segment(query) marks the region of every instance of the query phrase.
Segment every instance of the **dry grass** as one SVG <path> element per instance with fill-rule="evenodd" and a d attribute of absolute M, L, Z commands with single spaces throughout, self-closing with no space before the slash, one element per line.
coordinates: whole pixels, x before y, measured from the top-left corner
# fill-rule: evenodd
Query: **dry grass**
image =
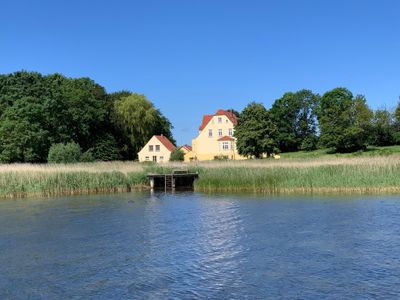
<path fill-rule="evenodd" d="M 65 164 L 4 164 L 0 165 L 0 173 L 14 172 L 19 173 L 54 173 L 65 172 L 69 173 L 74 172 L 87 172 L 91 173 L 114 172 L 120 172 L 126 174 L 133 172 L 141 172 L 144 170 L 143 165 L 137 162 L 128 162 L 117 161 L 113 162 L 103 162 L 87 163 Z"/>
<path fill-rule="evenodd" d="M 377 193 L 388 192 L 400 192 L 400 154 L 386 156 L 336 157 L 306 158 L 287 158 L 279 160 L 216 161 L 189 163 L 143 164 L 136 162 L 107 162 L 64 164 L 16 164 L 0 165 L 0 197 L 22 197 L 32 195 L 51 195 L 85 193 L 111 191 L 124 191 L 147 186 L 146 173 L 169 173 L 174 169 L 186 169 L 199 172 L 200 178 L 196 182 L 195 189 L 201 191 L 229 191 L 236 192 L 240 191 L 270 193 L 304 193 L 337 192 Z"/>

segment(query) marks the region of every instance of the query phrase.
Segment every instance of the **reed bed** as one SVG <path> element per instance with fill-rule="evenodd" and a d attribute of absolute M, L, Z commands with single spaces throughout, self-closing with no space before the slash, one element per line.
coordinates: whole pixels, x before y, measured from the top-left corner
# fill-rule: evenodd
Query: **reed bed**
<path fill-rule="evenodd" d="M 338 192 L 367 193 L 400 192 L 400 155 L 394 154 L 389 156 L 349 157 L 329 157 L 298 159 L 300 158 L 275 160 L 217 161 L 190 163 L 143 164 L 136 162 L 107 162 L 64 164 L 18 164 L 0 165 L 0 198 L 65 195 L 95 193 L 118 192 L 149 188 L 146 173 L 170 173 L 175 169 L 187 169 L 193 172 L 199 172 L 199 178 L 195 183 L 195 191 L 218 192 L 239 192 L 282 193 L 317 193 Z"/>
<path fill-rule="evenodd" d="M 221 191 L 237 192 L 247 191 L 274 194 L 285 193 L 317 193 L 340 192 L 365 193 L 400 192 L 400 163 L 384 164 L 352 164 L 322 165 L 312 166 L 307 168 L 303 166 L 292 167 L 250 168 L 237 168 L 231 167 L 202 169 L 198 181 L 196 181 L 196 190 L 201 191 Z"/>

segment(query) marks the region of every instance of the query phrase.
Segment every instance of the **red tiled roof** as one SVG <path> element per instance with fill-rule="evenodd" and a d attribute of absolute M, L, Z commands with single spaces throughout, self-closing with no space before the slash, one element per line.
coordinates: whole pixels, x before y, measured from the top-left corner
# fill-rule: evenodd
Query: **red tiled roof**
<path fill-rule="evenodd" d="M 155 137 L 170 151 L 172 152 L 176 148 L 170 140 L 166 137 L 162 135 L 156 135 Z"/>
<path fill-rule="evenodd" d="M 225 115 L 233 124 L 235 127 L 237 124 L 237 118 L 235 114 L 231 112 L 226 111 L 222 109 L 218 109 L 215 115 L 205 115 L 204 114 L 201 126 L 199 128 L 200 131 L 204 129 L 210 121 L 211 120 L 213 116 L 216 116 Z"/>
<path fill-rule="evenodd" d="M 224 136 L 220 138 L 219 137 L 218 141 L 232 141 L 235 139 L 233 137 L 229 136 Z"/>
<path fill-rule="evenodd" d="M 192 147 L 189 145 L 186 144 L 179 147 L 180 148 L 184 148 L 188 150 L 188 151 L 192 151 Z"/>
<path fill-rule="evenodd" d="M 204 129 L 211 119 L 212 119 L 213 115 L 204 115 L 203 118 L 202 123 L 199 128 L 200 131 Z"/>
<path fill-rule="evenodd" d="M 228 118 L 233 124 L 235 127 L 237 124 L 237 118 L 235 114 L 231 112 L 220 109 L 219 109 L 216 114 L 217 115 L 224 115 L 228 117 Z"/>

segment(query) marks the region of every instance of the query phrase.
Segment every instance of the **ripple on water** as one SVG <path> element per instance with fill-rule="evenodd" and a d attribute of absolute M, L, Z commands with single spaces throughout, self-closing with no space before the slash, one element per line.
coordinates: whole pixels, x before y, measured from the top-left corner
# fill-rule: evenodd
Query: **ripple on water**
<path fill-rule="evenodd" d="M 400 294 L 400 217 L 400 203 L 397 197 L 377 197 L 340 199 L 275 198 L 228 196 L 221 195 L 209 196 L 194 193 L 176 194 L 162 194 L 133 193 L 116 195 L 67 197 L 55 199 L 17 200 L 0 202 L 0 299 L 52 299 L 56 298 L 97 299 L 275 299 L 283 298 L 304 299 L 398 299 Z"/>

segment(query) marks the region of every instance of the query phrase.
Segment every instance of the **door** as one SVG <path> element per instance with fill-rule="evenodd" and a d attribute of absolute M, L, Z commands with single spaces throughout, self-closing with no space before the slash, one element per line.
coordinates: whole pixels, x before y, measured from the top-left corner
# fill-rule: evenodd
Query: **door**
<path fill-rule="evenodd" d="M 157 156 L 153 156 L 152 159 L 153 157 L 153 162 L 157 162 Z"/>

